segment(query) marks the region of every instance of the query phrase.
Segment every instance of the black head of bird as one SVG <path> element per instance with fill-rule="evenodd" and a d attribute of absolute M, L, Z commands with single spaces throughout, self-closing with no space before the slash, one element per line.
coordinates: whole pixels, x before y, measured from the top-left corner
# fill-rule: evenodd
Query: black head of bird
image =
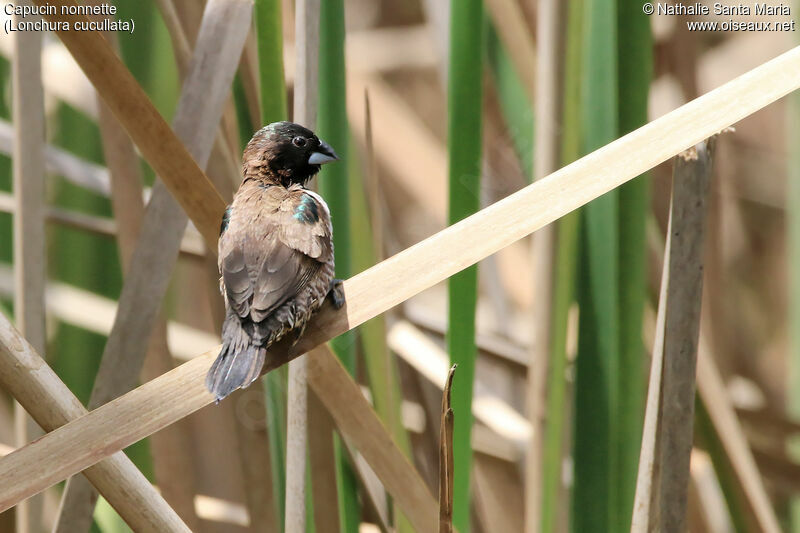
<path fill-rule="evenodd" d="M 283 121 L 270 124 L 256 132 L 244 150 L 243 159 L 243 176 L 281 184 L 287 187 L 293 184 L 303 185 L 319 171 L 321 165 L 338 159 L 337 155 L 329 145 L 320 139 L 310 130 L 298 124 Z"/>

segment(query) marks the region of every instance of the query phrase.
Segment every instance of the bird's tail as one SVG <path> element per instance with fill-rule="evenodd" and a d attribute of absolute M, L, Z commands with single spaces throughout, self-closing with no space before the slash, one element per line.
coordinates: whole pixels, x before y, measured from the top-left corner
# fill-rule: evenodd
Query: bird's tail
<path fill-rule="evenodd" d="M 237 389 L 246 387 L 258 378 L 265 360 L 266 350 L 261 344 L 254 341 L 245 329 L 244 325 L 237 316 L 229 314 L 224 323 L 222 336 L 223 342 L 222 349 L 208 372 L 206 379 L 206 386 L 211 393 L 215 395 L 217 403 Z"/>

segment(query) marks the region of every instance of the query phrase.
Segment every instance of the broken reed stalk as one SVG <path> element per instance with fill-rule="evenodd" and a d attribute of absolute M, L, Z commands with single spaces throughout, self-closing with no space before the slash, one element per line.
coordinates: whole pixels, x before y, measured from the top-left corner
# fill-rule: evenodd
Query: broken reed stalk
<path fill-rule="evenodd" d="M 12 64 L 14 136 L 16 140 L 13 153 L 13 188 L 16 200 L 16 208 L 13 227 L 14 269 L 14 304 L 16 324 L 40 353 L 44 353 L 46 343 L 44 294 L 46 281 L 45 200 L 44 152 L 45 132 L 44 100 L 41 73 L 42 34 L 38 32 L 17 32 L 14 37 L 15 44 Z M 14 514 L 18 533 L 31 533 L 42 529 L 43 497 L 37 497 L 22 503 Z M 40 435 L 41 431 L 19 403 L 14 402 L 14 409 L 16 446 L 23 446 Z"/>
<path fill-rule="evenodd" d="M 662 397 L 669 399 L 661 405 L 660 465 L 670 465 L 660 470 L 658 500 L 659 517 L 657 529 L 661 531 L 685 531 L 689 478 L 689 467 L 693 437 L 696 368 L 703 276 L 703 255 L 709 185 L 711 180 L 715 139 L 713 137 L 691 150 L 677 157 L 673 180 L 672 228 L 665 321 L 663 366 L 662 371 Z"/>
<path fill-rule="evenodd" d="M 289 363 L 289 373 L 287 399 L 287 435 L 286 454 L 285 525 L 284 529 L 286 533 L 303 533 L 306 529 L 306 466 L 308 434 L 308 412 L 307 357 L 301 357 Z M 296 42 L 296 70 L 294 104 L 294 121 L 314 130 L 316 126 L 319 50 L 320 0 L 299 0 L 296 4 L 295 26 Z"/>
<path fill-rule="evenodd" d="M 159 310 L 171 276 L 188 219 L 165 186 L 163 179 L 156 182 L 141 225 L 138 230 L 138 241 L 129 261 L 114 323 L 106 344 L 89 403 L 91 410 L 136 386 Z M 194 157 L 205 167 L 212 148 L 218 125 L 245 39 L 240 25 L 249 23 L 252 6 L 247 0 L 210 0 L 206 7 L 190 71 L 184 83 L 174 121 L 177 134 Z M 96 494 L 84 478 L 75 478 L 68 482 L 63 495 L 57 530 L 84 530 L 90 525 Z"/>
<path fill-rule="evenodd" d="M 672 189 L 672 198 L 657 323 L 657 334 L 654 347 L 644 433 L 631 532 L 685 531 L 689 480 L 689 464 L 693 439 L 696 362 L 699 333 L 703 272 L 704 233 L 707 215 L 707 205 L 715 139 L 711 138 L 675 158 Z"/>
<path fill-rule="evenodd" d="M 457 364 L 450 367 L 443 391 L 440 428 L 439 462 L 439 533 L 453 533 L 453 528 L 453 444 L 454 415 L 451 405 L 451 388 Z"/>
<path fill-rule="evenodd" d="M 325 307 L 308 327 L 306 335 L 293 349 L 276 347 L 265 367 L 269 371 L 343 331 L 356 326 L 524 236 L 540 228 L 772 102 L 800 86 L 800 52 L 800 48 L 787 52 L 668 114 L 567 166 L 562 169 L 345 282 L 344 287 L 349 302 L 339 313 Z M 118 419 L 103 437 L 113 439 L 98 455 L 109 455 L 214 401 L 202 384 L 217 348 L 120 398 L 113 405 L 73 422 L 72 427 L 85 432 L 88 423 L 99 417 L 110 417 L 119 406 L 133 401 L 136 407 L 128 411 L 122 424 Z M 0 372 L 0 384 L 18 398 L 30 387 L 40 392 L 40 398 L 25 405 L 38 420 L 53 416 L 62 423 L 76 416 L 61 403 L 63 384 L 43 384 L 39 375 L 22 367 L 19 373 Z M 56 466 L 68 458 L 78 470 L 99 459 L 80 446 L 73 451 L 83 459 L 64 453 L 65 440 L 54 455 L 37 457 L 38 465 Z M 117 484 L 130 481 L 126 476 L 105 468 L 101 475 L 93 468 L 95 484 L 106 483 L 101 491 L 108 498 Z M 0 486 L 0 501 L 9 506 L 15 500 L 7 491 L 12 488 L 29 492 L 32 479 L 27 476 L 18 483 Z M 0 366 L 14 368 L 14 359 L 6 348 L 0 351 Z M 75 32 L 63 38 L 80 40 L 85 33 Z M 108 83 L 103 82 L 98 90 L 109 91 Z M 172 155 L 179 158 L 186 156 L 185 150 Z M 473 245 L 465 248 L 462 244 L 467 238 Z M 10 456 L 0 461 L 0 469 L 7 462 Z"/>

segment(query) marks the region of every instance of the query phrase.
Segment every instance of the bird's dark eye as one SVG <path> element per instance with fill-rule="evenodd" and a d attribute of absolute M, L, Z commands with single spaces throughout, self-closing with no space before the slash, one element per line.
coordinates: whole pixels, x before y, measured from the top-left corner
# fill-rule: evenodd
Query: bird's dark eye
<path fill-rule="evenodd" d="M 303 147 L 305 146 L 307 142 L 306 138 L 305 138 L 301 136 L 297 136 L 293 138 L 292 142 L 295 146 L 299 147 Z"/>

